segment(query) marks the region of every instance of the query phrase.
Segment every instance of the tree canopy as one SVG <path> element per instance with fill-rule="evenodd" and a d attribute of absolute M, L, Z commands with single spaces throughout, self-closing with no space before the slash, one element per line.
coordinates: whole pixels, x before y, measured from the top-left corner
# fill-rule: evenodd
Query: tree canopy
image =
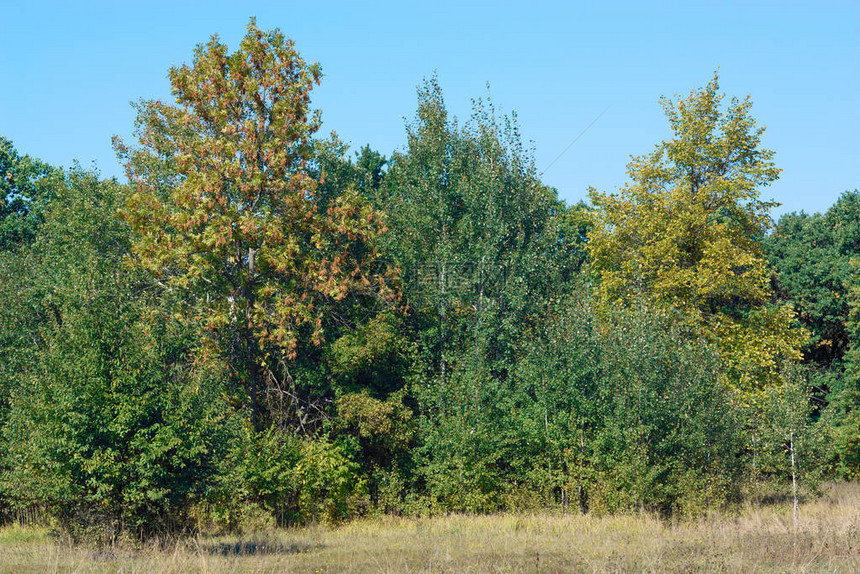
<path fill-rule="evenodd" d="M 188 296 L 188 317 L 200 323 L 233 359 L 229 362 L 244 383 L 255 417 L 258 410 L 257 390 L 270 378 L 284 378 L 279 361 L 295 359 L 301 338 L 319 344 L 324 338 L 324 318 L 328 307 L 355 292 L 377 295 L 387 293 L 384 275 L 370 271 L 378 253 L 372 242 L 384 229 L 383 217 L 352 190 L 345 190 L 322 210 L 316 193 L 320 182 L 310 174 L 314 150 L 312 138 L 319 126 L 319 114 L 310 111 L 310 92 L 322 77 L 319 65 L 306 63 L 280 31 L 263 32 L 252 19 L 237 51 L 231 53 L 216 37 L 196 48 L 193 64 L 172 68 L 169 75 L 177 106 L 150 100 L 137 104 L 139 147 L 129 148 L 117 141 L 117 149 L 124 158 L 133 190 L 123 214 L 137 234 L 132 253 L 168 288 L 181 289 Z"/>
<path fill-rule="evenodd" d="M 724 110 L 716 74 L 708 85 L 683 98 L 661 100 L 674 137 L 657 145 L 652 153 L 633 158 L 627 168 L 631 181 L 616 193 L 590 192 L 595 208 L 595 225 L 588 244 L 592 267 L 598 279 L 597 295 L 604 304 L 619 300 L 631 303 L 640 298 L 670 313 L 717 344 L 729 366 L 729 378 L 738 389 L 752 391 L 773 380 L 782 360 L 797 358 L 803 333 L 791 327 L 792 307 L 773 304 L 770 272 L 761 243 L 771 224 L 769 212 L 774 203 L 760 200 L 760 190 L 777 179 L 779 172 L 772 160 L 774 152 L 760 147 L 764 128 L 758 127 L 750 112 L 752 100 L 733 98 Z"/>
<path fill-rule="evenodd" d="M 43 212 L 50 199 L 60 174 L 59 170 L 27 155 L 20 156 L 9 139 L 0 136 L 0 250 L 11 250 L 25 242 L 31 242 L 35 236 L 35 231 L 43 216 Z"/>
<path fill-rule="evenodd" d="M 806 359 L 824 367 L 836 366 L 842 359 L 849 345 L 849 337 L 846 329 L 851 281 L 851 259 L 860 255 L 860 192 L 845 192 L 824 214 L 790 213 L 780 217 L 773 233 L 765 239 L 769 261 L 776 273 L 777 295 L 795 304 L 799 320 L 811 335 L 803 349 Z"/>

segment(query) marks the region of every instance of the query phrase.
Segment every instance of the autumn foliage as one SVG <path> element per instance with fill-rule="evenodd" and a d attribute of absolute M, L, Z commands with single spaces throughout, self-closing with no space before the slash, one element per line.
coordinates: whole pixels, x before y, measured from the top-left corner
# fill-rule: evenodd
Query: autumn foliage
<path fill-rule="evenodd" d="M 262 32 L 252 20 L 238 50 L 232 53 L 216 37 L 196 49 L 193 63 L 169 70 L 176 106 L 153 100 L 138 103 L 137 148 L 116 144 L 126 164 L 133 191 L 122 214 L 137 234 L 132 254 L 166 286 L 187 292 L 197 320 L 224 345 L 231 347 L 236 371 L 245 381 L 253 403 L 257 387 L 270 377 L 278 377 L 277 359 L 295 359 L 300 337 L 305 331 L 317 346 L 325 339 L 324 320 L 328 307 L 354 293 L 385 297 L 391 294 L 385 282 L 391 271 L 374 265 L 379 255 L 372 242 L 384 229 L 383 215 L 349 189 L 322 210 L 315 192 L 320 182 L 310 173 L 313 156 L 312 138 L 320 124 L 319 113 L 310 111 L 310 93 L 321 77 L 320 66 L 306 63 L 281 32 Z"/>

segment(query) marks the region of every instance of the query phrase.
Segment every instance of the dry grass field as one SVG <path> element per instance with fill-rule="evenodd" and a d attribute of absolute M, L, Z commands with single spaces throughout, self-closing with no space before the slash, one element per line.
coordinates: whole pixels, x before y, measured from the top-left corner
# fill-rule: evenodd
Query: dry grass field
<path fill-rule="evenodd" d="M 575 514 L 513 514 L 490 516 L 454 516 L 414 520 L 386 518 L 353 522 L 337 528 L 313 527 L 269 532 L 243 538 L 203 537 L 174 543 L 167 548 L 138 550 L 119 548 L 97 550 L 71 547 L 50 536 L 46 529 L 10 527 L 0 530 L 0 572 L 301 572 L 306 573 L 351 572 L 397 573 L 426 572 L 860 572 L 860 484 L 843 484 L 832 487 L 825 496 L 802 506 L 798 526 L 794 529 L 790 506 L 749 507 L 735 514 L 714 516 L 693 522 L 668 524 L 644 515 L 600 517 Z"/>

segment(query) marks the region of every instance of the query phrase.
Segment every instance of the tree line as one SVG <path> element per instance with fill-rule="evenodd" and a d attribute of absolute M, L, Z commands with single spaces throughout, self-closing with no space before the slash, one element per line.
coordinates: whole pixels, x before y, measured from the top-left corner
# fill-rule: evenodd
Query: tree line
<path fill-rule="evenodd" d="M 590 191 L 589 202 L 567 205 L 541 180 L 513 115 L 500 115 L 488 100 L 477 99 L 465 123 L 449 116 L 436 78 L 423 81 L 403 150 L 386 157 L 366 146 L 353 154 L 337 136 L 321 137 L 310 94 L 323 77 L 278 30 L 262 31 L 253 20 L 234 53 L 216 37 L 195 49 L 192 62 L 169 70 L 174 102 L 139 101 L 134 142 L 113 141 L 129 180 L 104 179 L 91 170 L 50 166 L 0 141 L 0 517 L 34 507 L 75 539 L 97 541 L 341 519 L 379 513 L 411 515 L 549 508 L 601 513 L 641 509 L 667 516 L 692 516 L 743 500 L 808 495 L 822 479 L 857 479 L 860 466 L 860 193 L 847 191 L 825 214 L 786 214 L 774 225 L 762 191 L 780 175 L 746 99 L 725 102 L 716 77 L 687 96 L 661 100 L 673 137 L 628 164 L 629 183 L 615 192 Z"/>

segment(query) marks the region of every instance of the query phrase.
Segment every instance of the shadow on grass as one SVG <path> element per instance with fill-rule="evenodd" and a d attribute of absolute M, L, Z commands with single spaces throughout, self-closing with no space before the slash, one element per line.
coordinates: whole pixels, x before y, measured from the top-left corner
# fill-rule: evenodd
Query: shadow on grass
<path fill-rule="evenodd" d="M 319 544 L 314 545 L 293 543 L 287 544 L 278 541 L 262 540 L 255 540 L 251 540 L 234 542 L 226 542 L 204 545 L 200 548 L 205 552 L 215 555 L 230 556 L 255 555 L 270 555 L 301 554 L 321 550 L 323 546 Z"/>

